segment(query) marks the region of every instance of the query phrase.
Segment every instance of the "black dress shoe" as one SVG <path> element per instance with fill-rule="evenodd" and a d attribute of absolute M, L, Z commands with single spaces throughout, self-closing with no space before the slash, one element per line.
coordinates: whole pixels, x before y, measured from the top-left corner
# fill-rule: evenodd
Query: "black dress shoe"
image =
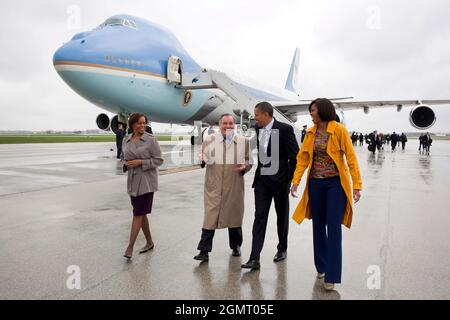
<path fill-rule="evenodd" d="M 200 252 L 198 255 L 194 256 L 195 261 L 196 260 L 199 260 L 203 262 L 205 262 L 209 260 L 209 257 L 208 252 Z"/>
<path fill-rule="evenodd" d="M 250 260 L 246 263 L 241 265 L 241 268 L 255 270 L 260 269 L 260 264 L 258 260 Z"/>
<path fill-rule="evenodd" d="M 232 256 L 239 257 L 237 256 L 241 256 L 241 251 L 239 246 L 235 247 L 232 251 Z"/>
<path fill-rule="evenodd" d="M 285 252 L 277 252 L 275 256 L 274 257 L 273 261 L 276 262 L 278 262 L 286 259 L 287 255 L 287 253 Z"/>

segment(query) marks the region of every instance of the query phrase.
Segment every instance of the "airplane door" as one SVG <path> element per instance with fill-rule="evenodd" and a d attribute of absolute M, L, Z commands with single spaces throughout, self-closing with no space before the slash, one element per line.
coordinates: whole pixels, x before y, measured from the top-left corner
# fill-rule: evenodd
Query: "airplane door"
<path fill-rule="evenodd" d="M 167 79 L 169 83 L 181 84 L 182 76 L 182 64 L 181 59 L 175 56 L 170 56 L 168 60 L 167 69 Z"/>

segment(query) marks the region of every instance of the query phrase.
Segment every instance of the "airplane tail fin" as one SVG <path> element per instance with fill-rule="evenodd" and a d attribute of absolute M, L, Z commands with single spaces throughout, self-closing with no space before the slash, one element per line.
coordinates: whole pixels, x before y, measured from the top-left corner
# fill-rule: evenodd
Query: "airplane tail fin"
<path fill-rule="evenodd" d="M 294 56 L 292 62 L 287 80 L 285 85 L 285 89 L 295 93 L 297 94 L 299 93 L 298 84 L 298 77 L 299 61 L 300 49 L 296 48 Z"/>

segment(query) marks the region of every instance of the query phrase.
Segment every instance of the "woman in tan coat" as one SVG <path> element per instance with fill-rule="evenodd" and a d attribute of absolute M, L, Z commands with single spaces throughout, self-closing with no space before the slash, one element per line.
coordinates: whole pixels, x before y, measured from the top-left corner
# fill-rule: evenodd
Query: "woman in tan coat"
<path fill-rule="evenodd" d="M 242 233 L 241 229 L 244 211 L 244 174 L 251 169 L 251 156 L 249 143 L 247 139 L 234 133 L 235 124 L 233 116 L 229 114 L 223 114 L 219 120 L 220 132 L 208 136 L 203 143 L 201 155 L 202 167 L 206 166 L 204 190 L 204 219 L 201 239 L 197 249 L 201 252 L 194 259 L 202 261 L 208 261 L 208 254 L 212 249 L 212 243 L 215 229 L 229 228 L 229 243 L 233 256 L 240 256 L 240 247 L 242 243 Z"/>
<path fill-rule="evenodd" d="M 143 253 L 153 249 L 154 245 L 152 239 L 147 214 L 151 213 L 154 193 L 158 190 L 158 168 L 163 162 L 160 148 L 156 139 L 153 135 L 146 132 L 147 123 L 148 123 L 146 116 L 141 113 L 133 113 L 129 119 L 129 126 L 132 130 L 132 133 L 123 139 L 122 150 L 122 160 L 124 164 L 124 171 L 128 171 L 127 190 L 130 196 L 133 209 L 133 220 L 131 228 L 129 244 L 125 252 L 124 257 L 131 260 L 134 244 L 141 228 L 148 243 L 141 249 L 139 253 Z"/>

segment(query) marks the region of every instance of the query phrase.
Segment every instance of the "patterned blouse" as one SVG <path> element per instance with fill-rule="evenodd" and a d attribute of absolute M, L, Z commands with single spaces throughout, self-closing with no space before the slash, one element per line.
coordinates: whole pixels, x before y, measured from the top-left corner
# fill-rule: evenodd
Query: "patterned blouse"
<path fill-rule="evenodd" d="M 317 131 L 315 136 L 313 158 L 313 163 L 310 176 L 312 178 L 321 179 L 339 176 L 339 172 L 336 165 L 330 156 L 326 153 L 329 136 L 327 133 L 323 134 Z"/>

